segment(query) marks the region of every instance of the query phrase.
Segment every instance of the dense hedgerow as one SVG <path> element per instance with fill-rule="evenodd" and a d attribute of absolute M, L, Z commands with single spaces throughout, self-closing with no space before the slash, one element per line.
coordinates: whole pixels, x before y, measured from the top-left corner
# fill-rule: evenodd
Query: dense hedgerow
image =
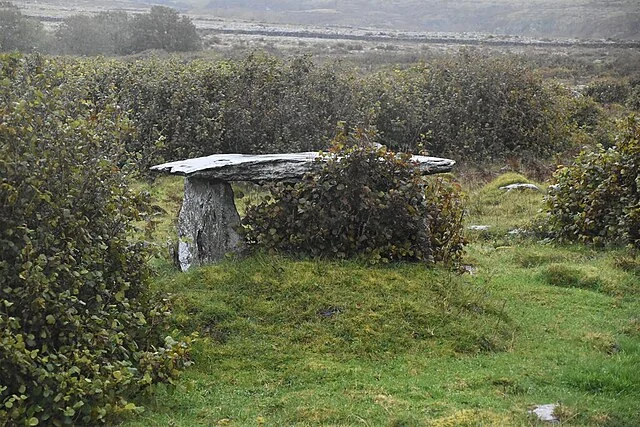
<path fill-rule="evenodd" d="M 517 60 L 486 57 L 477 54 L 466 53 L 391 73 L 382 72 L 367 79 L 364 85 L 370 120 L 381 133 L 383 143 L 393 149 L 416 152 L 421 146 L 432 155 L 449 157 L 458 160 L 488 163 L 508 159 L 527 161 L 546 158 L 564 148 L 568 130 L 565 123 L 561 93 L 545 86 L 541 79 Z"/>
<path fill-rule="evenodd" d="M 571 166 L 560 168 L 555 175 L 556 186 L 552 186 L 546 201 L 549 214 L 549 225 L 553 233 L 559 237 L 598 243 L 627 243 L 640 249 L 640 125 L 636 117 L 631 116 L 619 123 L 614 145 L 606 149 L 600 146 L 594 151 L 582 151 Z"/>
<path fill-rule="evenodd" d="M 472 162 L 487 162 L 514 159 L 527 162 L 546 158 L 564 149 L 570 129 L 567 125 L 566 94 L 547 88 L 537 76 L 513 59 L 490 58 L 469 54 L 440 59 L 405 70 L 386 71 L 358 76 L 335 64 L 320 65 L 305 57 L 282 59 L 262 54 L 253 54 L 242 60 L 208 61 L 152 58 L 130 62 L 121 60 L 56 58 L 52 71 L 60 81 L 83 88 L 85 99 L 100 108 L 105 100 L 113 100 L 132 120 L 132 128 L 126 140 L 127 153 L 143 171 L 153 164 L 190 157 L 230 152 L 249 153 L 287 152 L 327 149 L 336 132 L 336 124 L 342 120 L 351 126 L 374 125 L 380 132 L 382 142 L 395 151 L 418 152 L 425 148 L 430 154 Z"/>
<path fill-rule="evenodd" d="M 342 73 L 334 67 L 316 65 L 309 58 L 301 57 L 287 60 L 256 54 L 239 61 L 210 61 L 198 60 L 183 62 L 176 59 L 162 59 L 154 58 L 131 63 L 98 59 L 59 62 L 67 79 L 87 88 L 89 99 L 98 105 L 104 97 L 115 100 L 123 111 L 127 111 L 135 129 L 130 135 L 126 144 L 127 150 L 136 160 L 141 171 L 160 162 L 219 153 L 258 153 L 318 150 L 326 147 L 335 133 L 336 122 L 343 119 L 350 121 L 355 111 L 354 92 L 349 73 Z"/>
<path fill-rule="evenodd" d="M 303 181 L 295 184 L 279 183 L 272 188 L 273 199 L 249 208 L 243 221 L 245 237 L 250 247 L 305 255 L 342 258 L 363 257 L 373 262 L 404 260 L 456 262 L 460 257 L 464 242 L 462 235 L 462 220 L 463 210 L 458 187 L 442 178 L 425 179 L 407 154 L 396 154 L 373 145 L 374 133 L 357 130 L 353 135 L 338 135 L 332 152 L 321 157 L 321 171 L 308 174 Z"/>
<path fill-rule="evenodd" d="M 638 81 L 635 86 L 633 86 L 630 90 L 629 96 L 628 96 L 625 104 L 628 108 L 633 110 L 640 111 L 640 81 Z"/>
<path fill-rule="evenodd" d="M 148 287 L 147 253 L 142 242 L 131 237 L 133 221 L 141 219 L 145 202 L 127 188 L 124 174 L 113 160 L 130 123 L 115 107 L 107 103 L 99 110 L 83 99 L 83 90 L 65 83 L 48 61 L 33 56 L 28 60 L 12 56 L 3 58 L 0 73 L 0 304 L 0 425 L 53 425 L 74 424 L 91 425 L 137 409 L 130 399 L 154 383 L 173 380 L 187 361 L 188 344 L 170 339 L 163 327 L 168 311 L 167 302 L 152 295 Z"/>

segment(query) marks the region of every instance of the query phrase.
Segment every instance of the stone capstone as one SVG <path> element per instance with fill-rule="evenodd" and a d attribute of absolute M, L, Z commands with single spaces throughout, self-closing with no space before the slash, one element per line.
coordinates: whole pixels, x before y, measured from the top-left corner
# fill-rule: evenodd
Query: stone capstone
<path fill-rule="evenodd" d="M 256 155 L 232 154 L 222 154 L 171 162 L 151 167 L 151 170 L 190 177 L 228 181 L 248 181 L 253 182 L 291 180 L 299 180 L 307 173 L 320 168 L 322 163 L 314 160 L 323 158 L 316 152 Z M 423 174 L 432 174 L 449 172 L 455 164 L 454 160 L 417 155 L 412 157 Z"/>
<path fill-rule="evenodd" d="M 235 205 L 233 192 L 231 186 L 228 182 L 216 180 L 206 180 L 198 178 L 190 178 L 185 180 L 184 198 L 178 221 L 178 262 L 182 271 L 188 270 L 190 266 L 211 263 L 222 260 L 226 253 L 235 251 L 240 247 L 241 238 L 234 228 L 239 225 L 240 218 Z"/>

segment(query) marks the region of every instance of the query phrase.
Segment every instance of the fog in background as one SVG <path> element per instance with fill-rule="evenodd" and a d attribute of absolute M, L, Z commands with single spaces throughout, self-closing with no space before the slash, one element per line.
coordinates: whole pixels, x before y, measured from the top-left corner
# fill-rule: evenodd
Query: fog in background
<path fill-rule="evenodd" d="M 427 32 L 469 32 L 516 35 L 539 38 L 564 38 L 640 40 L 640 0 L 467 0 L 455 1 L 433 0 L 170 0 L 154 2 L 136 0 L 94 1 L 79 0 L 75 1 L 40 0 L 36 1 L 13 1 L 30 15 L 62 14 L 82 10 L 124 9 L 130 11 L 143 10 L 156 3 L 175 8 L 194 17 L 205 16 L 273 23 L 388 29 Z"/>

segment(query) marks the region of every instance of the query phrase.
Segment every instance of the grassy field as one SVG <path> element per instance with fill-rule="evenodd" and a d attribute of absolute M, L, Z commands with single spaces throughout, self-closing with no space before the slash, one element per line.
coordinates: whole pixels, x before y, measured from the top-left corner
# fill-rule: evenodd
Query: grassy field
<path fill-rule="evenodd" d="M 258 255 L 179 273 L 159 261 L 155 286 L 175 297 L 175 328 L 184 333 L 199 332 L 200 338 L 193 350 L 193 364 L 175 388 L 161 387 L 143 402 L 146 409 L 139 417 L 125 421 L 125 426 L 266 425 L 462 426 L 489 425 L 543 425 L 527 412 L 538 404 L 558 403 L 556 414 L 564 425 L 640 425 L 640 260 L 624 250 L 550 244 L 507 232 L 528 222 L 540 209 L 542 192 L 506 193 L 497 187 L 521 178 L 509 174 L 484 186 L 469 189 L 467 225 L 490 225 L 488 231 L 469 231 L 470 244 L 464 261 L 467 274 L 409 264 L 373 266 L 354 261 L 294 260 L 277 256 Z M 153 187 L 153 195 L 166 212 L 176 212 L 181 181 L 162 178 Z M 159 224 L 161 240 L 169 237 L 169 227 Z"/>

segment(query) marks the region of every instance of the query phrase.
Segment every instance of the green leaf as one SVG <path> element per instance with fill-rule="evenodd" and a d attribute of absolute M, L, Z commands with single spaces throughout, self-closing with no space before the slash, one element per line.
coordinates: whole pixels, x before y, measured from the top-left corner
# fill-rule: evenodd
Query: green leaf
<path fill-rule="evenodd" d="M 123 290 L 117 292 L 114 296 L 116 300 L 116 301 L 121 302 L 125 299 L 125 294 Z"/>

